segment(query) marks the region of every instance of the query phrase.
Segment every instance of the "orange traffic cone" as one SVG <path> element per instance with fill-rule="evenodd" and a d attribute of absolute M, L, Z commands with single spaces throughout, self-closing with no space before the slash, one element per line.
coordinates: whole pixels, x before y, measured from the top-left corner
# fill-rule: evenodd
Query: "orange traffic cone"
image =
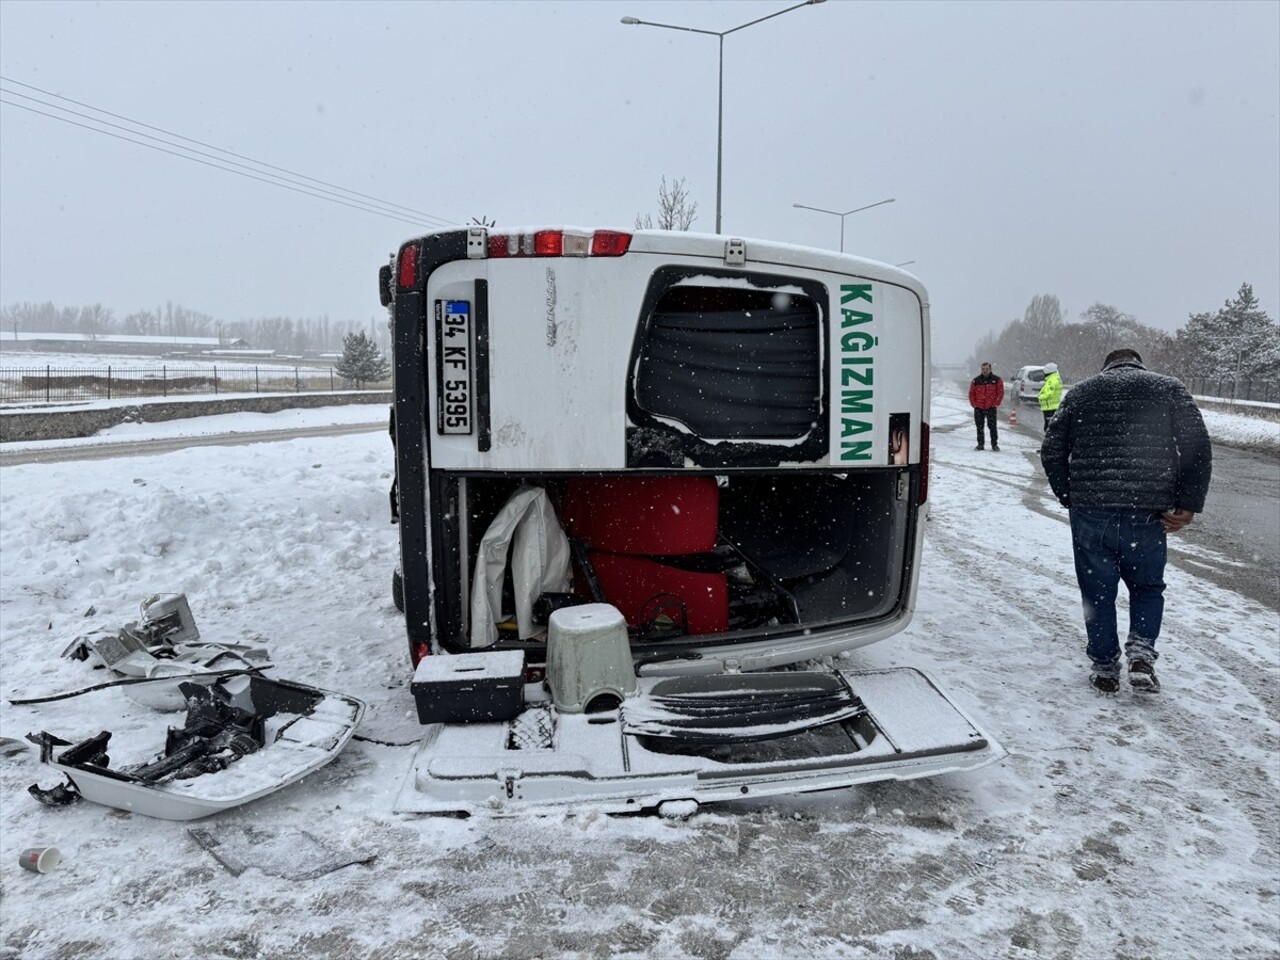
<path fill-rule="evenodd" d="M 1008 421 L 1010 425 L 1018 425 L 1017 412 L 1016 407 L 1011 410 Z"/>

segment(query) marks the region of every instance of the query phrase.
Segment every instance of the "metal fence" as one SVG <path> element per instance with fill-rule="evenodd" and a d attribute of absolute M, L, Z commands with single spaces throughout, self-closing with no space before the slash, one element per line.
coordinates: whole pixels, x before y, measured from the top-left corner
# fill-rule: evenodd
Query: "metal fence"
<path fill-rule="evenodd" d="M 1246 379 L 1237 380 L 1222 378 L 1191 377 L 1184 380 L 1184 384 L 1193 395 L 1198 396 L 1247 401 L 1274 402 L 1280 401 L 1280 384 L 1269 381 L 1258 381 Z"/>
<path fill-rule="evenodd" d="M 158 367 L 55 368 L 51 367 L 0 369 L 0 402 L 65 401 L 139 397 L 213 395 L 228 393 L 256 393 L 319 392 L 350 388 L 354 385 L 338 376 L 333 368 L 266 366 L 248 368 L 223 368 L 218 366 L 198 368 Z M 386 387 L 381 383 L 364 383 L 365 388 Z"/>

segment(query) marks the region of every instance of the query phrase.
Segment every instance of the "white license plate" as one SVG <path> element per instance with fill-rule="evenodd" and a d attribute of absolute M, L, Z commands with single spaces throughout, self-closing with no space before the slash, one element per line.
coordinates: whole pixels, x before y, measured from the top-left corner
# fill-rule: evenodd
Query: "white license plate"
<path fill-rule="evenodd" d="M 437 343 L 437 425 L 439 434 L 468 435 L 473 432 L 474 408 L 474 335 L 470 302 L 458 300 L 442 300 L 435 303 Z"/>

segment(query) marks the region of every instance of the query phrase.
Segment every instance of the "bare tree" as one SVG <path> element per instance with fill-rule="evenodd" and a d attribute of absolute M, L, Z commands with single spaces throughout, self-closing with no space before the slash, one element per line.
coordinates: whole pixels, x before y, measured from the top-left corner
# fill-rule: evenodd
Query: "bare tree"
<path fill-rule="evenodd" d="M 696 218 L 697 202 L 691 200 L 685 178 L 674 179 L 669 187 L 665 175 L 661 180 L 659 191 L 659 210 L 657 224 L 657 229 L 687 231 Z M 636 216 L 635 229 L 654 229 L 653 218 L 648 214 Z"/>
<path fill-rule="evenodd" d="M 99 303 L 80 308 L 78 325 L 81 333 L 89 340 L 95 340 L 100 335 L 104 335 L 110 332 L 110 326 L 112 322 L 112 312 Z"/>
<path fill-rule="evenodd" d="M 158 326 L 157 319 L 149 310 L 143 309 L 129 314 L 122 319 L 122 332 L 127 335 L 148 335 Z"/>
<path fill-rule="evenodd" d="M 1112 306 L 1096 302 L 1081 314 L 1081 319 L 1093 327 L 1097 338 L 1095 345 L 1104 355 L 1121 345 L 1120 341 L 1132 335 L 1138 326 L 1137 320 L 1132 316 Z"/>
<path fill-rule="evenodd" d="M 18 331 L 22 313 L 18 303 L 12 303 L 0 308 L 0 337 L 6 331 L 10 332 L 15 341 L 18 337 Z"/>
<path fill-rule="evenodd" d="M 1031 301 L 1024 313 L 1024 322 L 1033 329 L 1048 333 L 1063 323 L 1063 311 L 1057 295 L 1036 295 Z"/>

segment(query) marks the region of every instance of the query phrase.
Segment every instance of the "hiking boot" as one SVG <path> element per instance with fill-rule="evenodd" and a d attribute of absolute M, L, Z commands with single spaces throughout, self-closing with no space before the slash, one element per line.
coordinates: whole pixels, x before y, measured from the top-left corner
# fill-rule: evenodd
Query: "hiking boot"
<path fill-rule="evenodd" d="M 998 452 L 1001 448 L 997 444 L 993 443 L 991 450 L 994 451 Z"/>
<path fill-rule="evenodd" d="M 1135 691 L 1147 693 L 1159 693 L 1160 685 L 1151 662 L 1143 660 L 1132 660 L 1129 666 L 1129 681 L 1131 686 Z"/>
<path fill-rule="evenodd" d="M 978 444 L 974 449 L 979 451 L 984 450 L 984 445 L 982 444 Z"/>
<path fill-rule="evenodd" d="M 1090 682 L 1093 687 L 1103 693 L 1116 693 L 1119 688 L 1119 680 L 1117 677 L 1101 675 L 1096 673 L 1090 674 Z"/>

